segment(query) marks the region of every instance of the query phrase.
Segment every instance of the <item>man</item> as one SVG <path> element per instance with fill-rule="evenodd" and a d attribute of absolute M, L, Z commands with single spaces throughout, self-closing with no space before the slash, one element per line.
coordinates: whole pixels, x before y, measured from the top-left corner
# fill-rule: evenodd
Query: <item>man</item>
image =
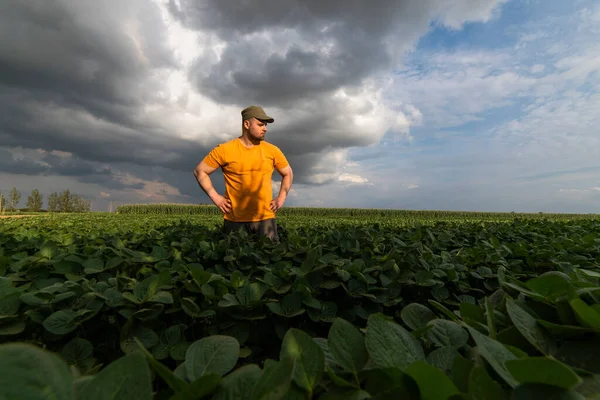
<path fill-rule="evenodd" d="M 278 147 L 265 141 L 265 135 L 267 131 L 267 123 L 273 123 L 274 119 L 268 116 L 262 108 L 257 106 L 250 106 L 242 110 L 242 135 L 234 139 L 213 148 L 209 153 L 195 168 L 194 174 L 200 186 L 218 208 L 223 212 L 225 232 L 245 227 L 249 232 L 264 235 L 279 242 L 275 214 L 284 204 L 293 181 L 293 172 L 285 156 Z M 209 175 L 220 167 L 222 169 L 225 181 L 225 192 L 223 196 L 215 191 Z M 282 177 L 281 187 L 277 197 L 272 200 L 272 174 L 275 169 Z"/>

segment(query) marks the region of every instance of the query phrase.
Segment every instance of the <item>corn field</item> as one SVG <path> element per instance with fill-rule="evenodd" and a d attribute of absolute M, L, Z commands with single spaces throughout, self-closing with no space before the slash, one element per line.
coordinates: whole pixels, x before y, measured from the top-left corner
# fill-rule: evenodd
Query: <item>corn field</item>
<path fill-rule="evenodd" d="M 465 219 L 490 220 L 523 218 L 521 219 L 534 219 L 545 218 L 555 220 L 590 219 L 600 218 L 595 214 L 537 213 L 495 212 L 440 211 L 434 210 L 406 210 L 384 209 L 340 208 L 285 207 L 276 214 L 283 217 L 315 217 L 338 218 L 350 218 L 354 217 L 367 218 L 413 219 L 426 219 L 461 220 Z M 159 215 L 194 215 L 217 216 L 222 215 L 217 207 L 211 204 L 193 204 L 160 203 L 156 204 L 131 204 L 121 205 L 116 208 L 116 214 Z"/>

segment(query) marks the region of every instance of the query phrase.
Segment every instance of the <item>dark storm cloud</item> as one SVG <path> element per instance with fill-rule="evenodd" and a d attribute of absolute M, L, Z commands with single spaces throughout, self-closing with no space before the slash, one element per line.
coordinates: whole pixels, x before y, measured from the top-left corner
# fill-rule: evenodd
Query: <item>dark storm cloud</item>
<path fill-rule="evenodd" d="M 4 0 L 0 9 L 0 84 L 8 88 L 20 88 L 20 95 L 12 100 L 26 101 L 29 96 L 50 104 L 83 108 L 100 118 L 106 118 L 125 125 L 133 123 L 128 117 L 129 108 L 141 104 L 143 91 L 138 85 L 139 79 L 149 72 L 149 67 L 174 65 L 171 56 L 164 46 L 164 29 L 154 29 L 162 24 L 156 7 L 146 1 L 138 0 L 119 1 L 65 0 L 50 1 L 42 0 Z"/>
<path fill-rule="evenodd" d="M 229 44 L 218 60 L 209 53 L 198 59 L 193 73 L 200 90 L 218 101 L 236 104 L 242 99 L 261 102 L 266 105 L 290 105 L 305 98 L 326 93 L 345 85 L 360 85 L 363 79 L 378 71 L 389 68 L 394 60 L 389 41 L 395 41 L 394 46 L 401 48 L 403 44 L 409 43 L 427 28 L 427 22 L 431 15 L 433 1 L 416 2 L 412 1 L 382 0 L 376 4 L 359 0 L 344 1 L 298 0 L 266 0 L 241 3 L 237 1 L 210 0 L 201 2 L 183 0 L 179 9 L 172 0 L 170 9 L 189 27 L 215 33 Z M 288 42 L 300 38 L 300 43 Z"/>
<path fill-rule="evenodd" d="M 44 166 L 31 160 L 23 159 L 15 159 L 12 153 L 8 150 L 0 149 L 0 171 L 9 173 L 18 174 L 24 174 L 31 175 L 40 174 L 47 171 L 47 167 Z"/>
<path fill-rule="evenodd" d="M 221 140 L 204 135 L 205 142 L 183 139 L 171 129 L 188 109 L 170 104 L 163 93 L 166 85 L 159 74 L 162 69 L 171 68 L 187 72 L 199 93 L 213 99 L 217 105 L 230 104 L 241 109 L 252 102 L 266 106 L 268 113 L 277 110 L 276 124 L 270 128 L 268 140 L 282 148 L 294 167 L 296 183 L 312 182 L 311 175 L 329 176 L 336 168 L 335 164 L 318 165 L 323 154 L 330 150 L 372 144 L 379 128 L 351 126 L 351 118 L 371 114 L 382 106 L 368 99 L 372 89 L 361 90 L 364 80 L 398 63 L 398 54 L 428 29 L 428 21 L 442 11 L 442 0 L 415 1 L 383 0 L 376 4 L 357 0 L 309 1 L 258 0 L 251 2 L 216 0 L 171 2 L 170 10 L 189 27 L 203 32 L 198 43 L 204 47 L 188 71 L 176 61 L 175 53 L 168 45 L 167 26 L 155 2 L 140 0 L 5 0 L 0 3 L 0 142 L 1 146 L 63 151 L 74 154 L 71 159 L 47 156 L 44 164 L 8 159 L 0 161 L 0 171 L 33 174 L 57 174 L 71 176 L 82 182 L 98 184 L 105 188 L 142 187 L 140 183 L 124 184 L 112 170 L 103 169 L 102 165 L 116 166 L 113 171 L 128 172 L 139 179 L 164 181 L 178 188 L 183 195 L 202 193 L 192 175 L 193 167 Z M 222 54 L 212 53 L 204 39 L 214 35 L 226 44 Z M 163 114 L 148 116 L 147 105 L 164 106 Z M 468 13 L 477 8 L 467 0 L 455 0 Z M 332 96 L 340 87 L 354 100 Z M 160 117 L 170 117 L 175 121 L 161 126 Z M 215 186 L 222 187 L 222 178 L 218 173 L 214 178 Z M 485 0 L 480 3 L 493 3 L 497 0 Z"/>

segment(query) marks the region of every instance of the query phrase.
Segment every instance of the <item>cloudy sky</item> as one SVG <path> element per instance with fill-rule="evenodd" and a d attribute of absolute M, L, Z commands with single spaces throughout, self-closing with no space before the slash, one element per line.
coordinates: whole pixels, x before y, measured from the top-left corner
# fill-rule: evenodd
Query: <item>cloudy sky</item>
<path fill-rule="evenodd" d="M 600 212 L 600 4 L 593 0 L 381 0 L 376 3 L 357 0 L 102 0 L 3 0 L 0 9 L 0 191 L 7 194 L 14 185 L 22 192 L 21 207 L 33 188 L 45 194 L 68 189 L 92 200 L 94 210 L 107 211 L 111 204 L 162 202 L 198 203 L 208 202 L 191 171 L 212 147 L 240 135 L 240 110 L 250 104 L 261 104 L 274 119 L 266 139 L 281 148 L 292 164 L 296 178 L 286 206 L 308 206 L 536 212 Z M 219 171 L 212 176 L 216 189 L 222 193 L 223 179 Z"/>

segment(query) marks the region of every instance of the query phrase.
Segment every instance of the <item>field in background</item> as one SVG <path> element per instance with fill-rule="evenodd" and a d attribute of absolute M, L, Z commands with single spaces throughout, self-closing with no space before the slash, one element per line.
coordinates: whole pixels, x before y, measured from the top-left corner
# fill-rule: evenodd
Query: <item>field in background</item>
<path fill-rule="evenodd" d="M 0 347 L 0 357 L 39 379 L 38 385 L 58 392 L 72 385 L 87 393 L 111 394 L 112 385 L 122 385 L 142 398 L 192 397 L 201 386 L 208 398 L 237 398 L 242 391 L 260 398 L 288 394 L 289 398 L 364 398 L 365 393 L 382 398 L 480 398 L 476 393 L 486 393 L 491 398 L 549 398 L 549 393 L 567 398 L 591 398 L 600 392 L 600 224 L 599 215 L 484 213 L 343 209 L 285 208 L 278 214 L 281 244 L 250 237 L 243 232 L 226 235 L 221 232 L 222 216 L 215 206 L 134 205 L 119 208 L 117 213 L 52 213 L 0 220 L 0 343 L 32 343 L 36 348 Z M 60 380 L 42 373 L 42 363 L 64 373 Z M 18 364 L 18 354 L 27 354 L 39 362 Z M 42 347 L 60 357 L 52 361 Z"/>
<path fill-rule="evenodd" d="M 549 213 L 483 212 L 419 210 L 372 209 L 356 208 L 328 208 L 306 207 L 284 207 L 277 213 L 278 217 L 346 218 L 350 220 L 359 221 L 359 219 L 371 219 L 420 220 L 424 221 L 439 220 L 477 220 L 484 221 L 522 219 L 543 219 L 564 220 L 600 218 L 600 214 Z M 203 204 L 198 205 L 190 204 L 131 204 L 129 205 L 121 205 L 116 208 L 116 214 L 155 215 L 182 215 L 215 216 L 221 217 L 221 212 L 216 206 Z"/>

